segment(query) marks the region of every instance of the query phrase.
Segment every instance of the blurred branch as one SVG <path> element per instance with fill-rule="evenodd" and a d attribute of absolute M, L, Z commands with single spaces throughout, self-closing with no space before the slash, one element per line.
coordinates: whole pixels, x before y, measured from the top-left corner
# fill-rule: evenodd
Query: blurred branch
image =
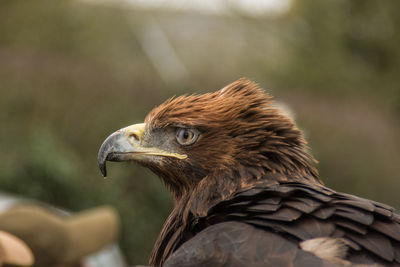
<path fill-rule="evenodd" d="M 137 32 L 137 26 L 131 27 L 133 33 L 137 35 L 143 50 L 162 80 L 167 83 L 173 83 L 178 82 L 184 79 L 188 79 L 189 74 L 183 62 L 179 57 L 159 23 L 152 15 L 148 15 L 144 23 L 144 26 Z"/>

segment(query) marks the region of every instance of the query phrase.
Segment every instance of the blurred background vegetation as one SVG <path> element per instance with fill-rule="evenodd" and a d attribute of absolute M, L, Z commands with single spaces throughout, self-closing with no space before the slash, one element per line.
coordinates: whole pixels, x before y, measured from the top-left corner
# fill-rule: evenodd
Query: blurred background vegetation
<path fill-rule="evenodd" d="M 173 205 L 169 195 L 155 175 L 134 164 L 110 165 L 108 179 L 102 179 L 97 167 L 97 151 L 105 137 L 115 130 L 130 124 L 140 122 L 153 107 L 172 95 L 216 90 L 243 76 L 254 80 L 292 110 L 300 127 L 304 130 L 314 154 L 319 161 L 318 167 L 325 184 L 337 190 L 355 194 L 400 207 L 400 1 L 363 0 L 291 1 L 285 11 L 253 15 L 231 4 L 228 12 L 198 12 L 194 9 L 140 8 L 114 2 L 51 0 L 24 1 L 20 0 L 2 0 L 0 7 L 0 190 L 41 200 L 66 209 L 77 211 L 103 204 L 114 205 L 121 213 L 123 228 L 120 244 L 129 262 L 137 264 L 146 263 L 153 244 L 163 223 Z"/>

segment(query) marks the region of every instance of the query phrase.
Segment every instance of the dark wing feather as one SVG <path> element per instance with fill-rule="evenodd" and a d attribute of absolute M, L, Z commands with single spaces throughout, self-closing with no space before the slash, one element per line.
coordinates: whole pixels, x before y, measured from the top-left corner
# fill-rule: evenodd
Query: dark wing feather
<path fill-rule="evenodd" d="M 350 220 L 344 218 L 338 217 L 331 219 L 331 224 L 339 226 L 363 235 L 367 234 L 368 230 L 367 226 L 366 226 L 362 224 L 356 223 Z"/>
<path fill-rule="evenodd" d="M 400 243 L 394 243 L 393 245 L 395 253 L 395 260 L 396 262 L 400 262 Z"/>
<path fill-rule="evenodd" d="M 300 240 L 305 240 L 318 237 L 330 236 L 335 229 L 334 225 L 328 223 L 316 221 L 316 220 L 312 218 L 308 218 L 307 220 L 299 220 L 293 223 L 289 223 L 280 221 L 270 221 L 259 219 L 246 220 L 246 223 L 248 223 L 258 227 L 267 227 L 272 229 L 276 232 L 284 234 L 288 234 Z"/>
<path fill-rule="evenodd" d="M 395 252 L 393 247 L 391 244 L 390 238 L 384 236 L 373 232 L 368 233 L 368 235 L 362 235 L 355 233 L 350 233 L 350 232 L 345 235 L 355 242 L 359 244 L 371 253 L 376 255 L 388 261 L 389 262 L 393 262 Z"/>
<path fill-rule="evenodd" d="M 327 207 L 322 207 L 317 210 L 311 214 L 315 217 L 324 220 L 332 216 L 336 210 L 336 207 L 332 206 L 325 206 Z"/>
<path fill-rule="evenodd" d="M 295 242 L 289 241 L 281 235 L 268 231 L 262 229 L 256 228 L 244 223 L 234 222 L 223 222 L 206 228 L 184 244 L 173 254 L 168 259 L 163 266 L 166 267 L 199 267 L 224 266 L 235 267 L 250 266 L 254 267 L 275 266 L 301 266 L 330 267 L 335 265 L 300 249 Z"/>
<path fill-rule="evenodd" d="M 321 202 L 314 199 L 301 197 L 296 197 L 298 198 L 294 198 L 291 200 L 285 201 L 284 204 L 286 206 L 291 207 L 305 213 L 310 213 L 314 211 L 319 208 L 322 204 Z"/>
<path fill-rule="evenodd" d="M 238 193 L 231 198 L 219 203 L 210 209 L 208 217 L 204 218 L 212 224 L 232 220 L 252 225 L 265 231 L 272 231 L 279 234 L 289 242 L 294 240 L 298 243 L 305 240 L 320 237 L 339 237 L 345 240 L 349 247 L 347 260 L 362 263 L 374 262 L 389 266 L 400 266 L 399 256 L 400 238 L 400 221 L 399 217 L 392 208 L 386 205 L 347 194 L 339 193 L 321 186 L 315 186 L 302 183 L 282 183 L 279 185 L 265 188 L 261 186 Z M 228 214 L 234 210 L 232 217 Z M 245 205 L 239 205 L 246 200 Z M 234 206 L 241 208 L 236 210 Z"/>
<path fill-rule="evenodd" d="M 280 207 L 282 205 L 278 204 L 274 204 L 264 203 L 260 202 L 259 204 L 253 205 L 249 207 L 247 206 L 241 206 L 242 210 L 244 209 L 242 208 L 246 208 L 251 211 L 256 212 L 260 210 L 267 212 L 268 211 L 272 212 L 277 211 Z"/>
<path fill-rule="evenodd" d="M 336 208 L 335 213 L 336 216 L 342 217 L 364 225 L 371 225 L 374 220 L 374 218 L 373 213 L 362 210 L 357 208 L 351 207 L 346 207 L 340 206 Z"/>
<path fill-rule="evenodd" d="M 377 220 L 375 220 L 371 227 L 372 228 L 378 232 L 379 232 L 388 236 L 389 236 L 398 241 L 400 241 L 400 224 L 396 224 L 389 221 Z"/>
<path fill-rule="evenodd" d="M 331 201 L 332 204 L 345 206 L 352 207 L 356 207 L 371 212 L 375 211 L 376 207 L 374 206 L 372 202 L 365 199 L 358 198 L 354 197 L 356 199 L 350 199 L 341 197 L 343 198 Z M 352 196 L 346 194 L 342 194 L 348 197 L 352 197 Z"/>
<path fill-rule="evenodd" d="M 276 212 L 264 214 L 262 213 L 255 215 L 258 218 L 270 220 L 279 221 L 293 221 L 298 219 L 302 214 L 302 212 L 295 209 L 290 208 L 286 207 L 281 207 L 281 208 L 276 211 Z"/>

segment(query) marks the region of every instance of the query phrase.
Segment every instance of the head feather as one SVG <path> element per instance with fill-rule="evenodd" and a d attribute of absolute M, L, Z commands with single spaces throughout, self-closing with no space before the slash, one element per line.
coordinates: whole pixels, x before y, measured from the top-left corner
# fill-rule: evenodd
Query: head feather
<path fill-rule="evenodd" d="M 172 125 L 198 128 L 203 132 L 202 137 L 191 151 L 191 158 L 197 161 L 193 166 L 208 170 L 227 170 L 231 172 L 240 168 L 247 170 L 247 175 L 258 179 L 267 172 L 287 174 L 299 178 L 315 181 L 319 181 L 317 171 L 313 166 L 314 158 L 307 152 L 308 148 L 301 132 L 290 118 L 284 115 L 273 103 L 272 97 L 264 92 L 257 84 L 246 79 L 242 78 L 215 92 L 201 95 L 185 95 L 170 99 L 151 111 L 146 118 L 146 123 L 153 128 L 161 128 Z"/>

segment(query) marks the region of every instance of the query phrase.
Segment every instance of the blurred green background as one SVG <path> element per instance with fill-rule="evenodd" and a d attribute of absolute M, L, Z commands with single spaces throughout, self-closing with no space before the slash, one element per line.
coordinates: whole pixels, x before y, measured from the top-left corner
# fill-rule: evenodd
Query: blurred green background
<path fill-rule="evenodd" d="M 254 16 L 232 6 L 229 14 L 214 14 L 192 10 L 139 9 L 113 3 L 98 4 L 94 1 L 1 0 L 0 8 L 0 189 L 9 192 L 41 200 L 66 209 L 77 211 L 103 204 L 111 204 L 120 211 L 123 225 L 120 243 L 129 263 L 146 263 L 156 237 L 173 204 L 167 191 L 151 172 L 134 164 L 109 164 L 109 178 L 103 180 L 97 166 L 97 151 L 105 137 L 116 129 L 141 121 L 150 110 L 168 97 L 185 93 L 198 93 L 216 90 L 241 77 L 253 79 L 292 111 L 300 128 L 304 130 L 315 157 L 320 161 L 318 167 L 325 184 L 337 190 L 355 194 L 400 207 L 400 2 L 365 0 L 292 1 L 285 12 Z"/>

